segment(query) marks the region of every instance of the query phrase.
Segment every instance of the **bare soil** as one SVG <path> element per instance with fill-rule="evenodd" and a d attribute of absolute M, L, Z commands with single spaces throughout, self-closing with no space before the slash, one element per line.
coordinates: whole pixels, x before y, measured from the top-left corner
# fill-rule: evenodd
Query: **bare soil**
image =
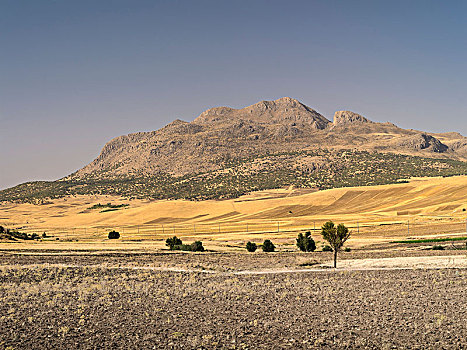
<path fill-rule="evenodd" d="M 467 332 L 465 291 L 467 287 L 467 268 L 345 270 L 345 264 L 362 258 L 371 259 L 417 258 L 423 252 L 342 253 L 342 270 L 324 269 L 299 272 L 304 261 L 328 262 L 327 254 L 262 254 L 209 253 L 205 254 L 139 253 L 76 254 L 72 252 L 50 253 L 39 255 L 5 252 L 0 255 L 0 347 L 19 349 L 71 348 L 82 349 L 111 349 L 118 348 L 141 349 L 286 349 L 467 349 Z M 244 270 L 260 271 L 266 269 L 292 269 L 296 273 L 235 274 Z M 424 252 L 435 259 L 447 254 L 462 260 L 461 251 Z M 151 268 L 174 268 L 178 266 L 197 269 L 201 272 L 159 271 Z"/>

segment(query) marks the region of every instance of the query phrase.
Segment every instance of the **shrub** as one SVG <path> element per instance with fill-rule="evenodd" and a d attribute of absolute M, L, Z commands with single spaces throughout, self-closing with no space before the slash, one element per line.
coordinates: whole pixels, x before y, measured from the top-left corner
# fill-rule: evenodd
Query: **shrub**
<path fill-rule="evenodd" d="M 255 252 L 257 248 L 257 247 L 256 243 L 250 242 L 251 241 L 247 242 L 246 247 L 247 251 L 250 252 Z"/>
<path fill-rule="evenodd" d="M 311 232 L 307 231 L 304 236 L 302 233 L 299 233 L 297 238 L 296 240 L 296 244 L 299 249 L 304 252 L 312 252 L 316 249 L 316 245 L 314 240 L 311 237 Z"/>
<path fill-rule="evenodd" d="M 168 246 L 171 250 L 175 250 L 176 245 L 177 246 L 181 246 L 182 244 L 182 240 L 175 236 L 171 238 L 167 238 L 166 242 L 166 246 Z"/>
<path fill-rule="evenodd" d="M 332 252 L 333 250 L 329 245 L 325 245 L 322 247 L 322 251 L 325 252 Z"/>
<path fill-rule="evenodd" d="M 434 245 L 432 248 L 432 250 L 443 250 L 445 249 L 444 246 L 438 245 Z"/>
<path fill-rule="evenodd" d="M 190 251 L 197 252 L 201 252 L 205 251 L 205 249 L 201 241 L 196 241 L 191 244 L 183 244 L 181 239 L 177 238 L 179 237 L 173 236 L 175 237 L 169 238 L 166 241 L 166 245 L 172 250 Z"/>
<path fill-rule="evenodd" d="M 0 233 L 5 233 L 5 228 L 2 226 L 0 226 Z"/>
<path fill-rule="evenodd" d="M 265 252 L 274 252 L 275 248 L 275 245 L 268 239 L 267 239 L 263 242 L 262 249 Z"/>
<path fill-rule="evenodd" d="M 119 239 L 120 237 L 120 236 L 119 232 L 118 232 L 114 230 L 110 231 L 108 235 L 108 239 Z"/>
<path fill-rule="evenodd" d="M 351 248 L 347 247 L 343 250 L 346 252 L 350 252 L 351 250 Z"/>
<path fill-rule="evenodd" d="M 203 246 L 201 241 L 196 241 L 191 244 L 191 251 L 196 252 L 203 252 L 205 250 Z"/>

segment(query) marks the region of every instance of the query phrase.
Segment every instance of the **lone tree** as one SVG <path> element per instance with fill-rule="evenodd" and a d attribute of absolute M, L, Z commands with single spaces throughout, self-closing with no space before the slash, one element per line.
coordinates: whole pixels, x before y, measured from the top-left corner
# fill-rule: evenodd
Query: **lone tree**
<path fill-rule="evenodd" d="M 265 252 L 274 252 L 275 248 L 275 245 L 268 239 L 266 239 L 263 244 L 262 246 L 262 250 Z"/>
<path fill-rule="evenodd" d="M 299 249 L 304 252 L 312 252 L 316 249 L 316 245 L 314 240 L 311 237 L 311 232 L 307 231 L 304 236 L 302 233 L 299 233 L 297 238 L 296 240 L 296 244 Z"/>
<path fill-rule="evenodd" d="M 336 227 L 332 221 L 327 221 L 322 227 L 321 233 L 324 239 L 328 242 L 332 249 L 334 253 L 334 268 L 338 267 L 337 266 L 337 255 L 339 251 L 350 236 L 349 230 L 344 224 L 340 224 Z"/>
<path fill-rule="evenodd" d="M 108 237 L 110 239 L 119 239 L 120 237 L 120 236 L 119 232 L 118 232 L 114 230 L 113 230 L 109 232 Z"/>

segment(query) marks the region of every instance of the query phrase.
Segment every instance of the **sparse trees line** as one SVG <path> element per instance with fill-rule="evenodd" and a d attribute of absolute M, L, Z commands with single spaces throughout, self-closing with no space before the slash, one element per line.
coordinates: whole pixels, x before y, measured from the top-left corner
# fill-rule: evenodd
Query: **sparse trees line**
<path fill-rule="evenodd" d="M 321 228 L 321 234 L 324 240 L 328 242 L 330 246 L 324 246 L 322 250 L 325 251 L 330 251 L 334 252 L 334 268 L 337 268 L 337 259 L 338 253 L 342 248 L 347 240 L 349 239 L 351 234 L 348 228 L 343 224 L 336 225 L 331 221 L 327 221 Z M 312 252 L 316 250 L 316 244 L 311 236 L 311 232 L 308 230 L 305 234 L 299 233 L 296 241 L 296 245 L 302 252 Z M 270 240 L 266 239 L 262 246 L 263 251 L 268 252 L 272 252 L 276 249 L 274 245 Z M 257 247 L 256 243 L 248 241 L 245 248 L 250 252 L 256 251 Z"/>
<path fill-rule="evenodd" d="M 267 239 L 262 243 L 264 244 L 260 245 L 261 249 L 265 252 L 274 252 L 276 247 L 275 246 L 272 242 L 271 240 Z M 258 246 L 256 243 L 250 241 L 246 243 L 246 248 L 248 252 L 254 252 L 257 250 Z"/>
<path fill-rule="evenodd" d="M 21 232 L 15 229 L 11 229 L 1 226 L 0 227 L 0 234 L 4 235 L 5 238 L 5 235 L 8 239 L 13 240 L 19 239 L 24 240 L 38 240 L 42 238 L 46 238 L 48 237 L 45 232 L 41 235 L 34 233 L 28 234 L 30 233 Z"/>

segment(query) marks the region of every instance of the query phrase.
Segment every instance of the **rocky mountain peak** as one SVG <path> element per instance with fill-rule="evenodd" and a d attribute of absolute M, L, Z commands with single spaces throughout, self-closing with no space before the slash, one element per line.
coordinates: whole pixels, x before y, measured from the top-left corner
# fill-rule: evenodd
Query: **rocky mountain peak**
<path fill-rule="evenodd" d="M 333 123 L 335 126 L 344 124 L 365 123 L 373 123 L 361 115 L 358 114 L 351 111 L 337 111 L 336 113 L 335 111 Z"/>
<path fill-rule="evenodd" d="M 296 108 L 306 110 L 308 108 L 297 100 L 289 97 L 283 97 L 276 100 L 270 101 L 264 100 L 257 103 L 246 108 L 253 110 L 263 111 L 267 110 L 281 110 L 289 108 Z"/>
<path fill-rule="evenodd" d="M 273 124 L 296 123 L 306 124 L 317 130 L 325 129 L 331 122 L 316 111 L 298 101 L 298 100 L 288 97 L 284 97 L 271 101 L 261 101 L 257 103 L 241 109 L 235 109 L 227 107 L 220 107 L 212 108 L 202 113 L 194 122 L 203 124 L 210 123 L 216 123 L 230 121 L 234 119 L 247 120 L 258 123 Z"/>

